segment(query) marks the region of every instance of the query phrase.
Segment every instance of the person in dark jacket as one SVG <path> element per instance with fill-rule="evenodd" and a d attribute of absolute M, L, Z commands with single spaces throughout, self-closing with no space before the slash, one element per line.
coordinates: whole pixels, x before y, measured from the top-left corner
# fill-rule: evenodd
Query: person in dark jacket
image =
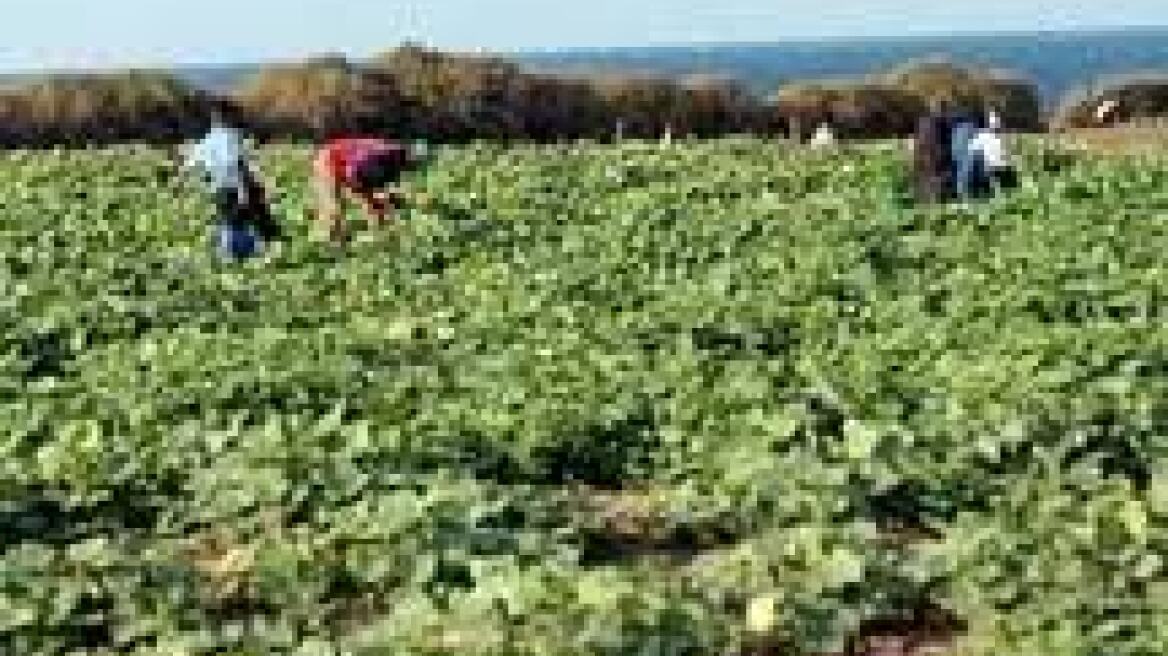
<path fill-rule="evenodd" d="M 951 138 L 951 157 L 954 192 L 958 199 L 968 198 L 972 190 L 978 184 L 979 166 L 979 161 L 970 146 L 974 136 L 982 126 L 979 116 L 965 111 L 960 111 L 954 115 Z"/>
<path fill-rule="evenodd" d="M 914 184 L 917 200 L 922 203 L 932 203 L 944 201 L 951 197 L 953 192 L 952 124 L 947 114 L 947 103 L 935 101 L 930 104 L 930 111 L 918 121 L 914 142 Z"/>
<path fill-rule="evenodd" d="M 283 236 L 283 230 L 272 211 L 267 197 L 267 193 L 259 177 L 253 169 L 245 164 L 243 174 L 243 180 L 246 190 L 246 211 L 253 226 L 261 239 L 267 242 L 275 241 Z"/>

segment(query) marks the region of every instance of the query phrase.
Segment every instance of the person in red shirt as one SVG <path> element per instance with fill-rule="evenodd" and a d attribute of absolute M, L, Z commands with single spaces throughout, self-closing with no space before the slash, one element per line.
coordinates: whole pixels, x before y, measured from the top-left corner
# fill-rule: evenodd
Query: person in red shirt
<path fill-rule="evenodd" d="M 421 157 L 420 149 L 384 139 L 364 137 L 347 137 L 328 140 L 317 152 L 313 164 L 313 172 L 318 218 L 327 225 L 331 239 L 342 242 L 347 235 L 344 217 L 344 198 L 346 193 L 358 199 L 375 225 L 381 225 L 389 218 L 391 197 L 387 187 L 396 184 L 403 172 L 418 162 Z"/>

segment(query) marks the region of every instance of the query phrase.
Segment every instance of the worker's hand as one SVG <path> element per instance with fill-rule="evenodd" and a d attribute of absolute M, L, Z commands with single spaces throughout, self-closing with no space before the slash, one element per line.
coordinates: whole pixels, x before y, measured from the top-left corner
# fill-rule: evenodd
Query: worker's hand
<path fill-rule="evenodd" d="M 403 199 L 403 195 L 399 190 L 393 189 L 383 189 L 373 194 L 374 201 L 380 206 L 395 206 Z"/>

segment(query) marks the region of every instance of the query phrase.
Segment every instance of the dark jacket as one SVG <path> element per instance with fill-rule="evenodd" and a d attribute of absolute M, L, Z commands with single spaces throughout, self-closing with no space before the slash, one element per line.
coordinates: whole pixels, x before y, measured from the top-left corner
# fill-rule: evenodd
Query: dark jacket
<path fill-rule="evenodd" d="M 231 187 L 215 190 L 214 199 L 219 223 L 237 228 L 252 227 L 263 240 L 275 239 L 281 236 L 281 227 L 275 218 L 267 201 L 265 190 L 251 169 L 245 165 L 241 164 L 246 192 L 246 203 L 241 203 L 237 191 Z"/>
<path fill-rule="evenodd" d="M 914 180 L 918 199 L 924 202 L 933 202 L 947 198 L 952 194 L 952 153 L 951 148 L 953 127 L 952 120 L 943 114 L 930 114 L 920 119 L 916 129 L 914 148 Z"/>

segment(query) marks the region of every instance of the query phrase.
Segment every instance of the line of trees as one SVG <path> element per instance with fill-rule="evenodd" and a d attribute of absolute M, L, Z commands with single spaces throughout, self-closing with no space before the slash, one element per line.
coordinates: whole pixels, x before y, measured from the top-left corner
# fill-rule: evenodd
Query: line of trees
<path fill-rule="evenodd" d="M 500 59 L 452 56 L 415 47 L 402 47 L 359 65 L 333 56 L 297 64 L 269 67 L 242 85 L 233 98 L 256 131 L 273 138 L 309 138 L 334 129 L 421 135 L 441 142 L 474 139 L 518 139 L 551 140 L 559 138 L 601 137 L 611 132 L 615 121 L 623 118 L 630 136 L 658 135 L 667 123 L 684 132 L 702 135 L 755 130 L 760 107 L 731 81 L 691 77 L 676 82 L 660 78 L 607 77 L 575 78 L 530 74 Z"/>
<path fill-rule="evenodd" d="M 1059 109 L 1056 121 L 1059 125 L 1070 127 L 1084 127 L 1118 123 L 1140 122 L 1152 119 L 1158 120 L 1168 117 L 1168 74 L 1152 72 L 1110 77 L 1093 87 L 1070 93 Z M 1114 109 L 1104 116 L 1099 116 L 1099 110 L 1104 104 Z"/>
<path fill-rule="evenodd" d="M 531 72 L 500 58 L 450 54 L 407 45 L 358 64 L 336 55 L 264 68 L 224 98 L 214 98 L 167 73 L 136 71 L 98 75 L 52 77 L 0 90 L 0 146 L 29 147 L 141 141 L 165 143 L 192 137 L 204 127 L 210 103 L 219 99 L 233 103 L 248 126 L 266 140 L 305 140 L 338 130 L 452 141 L 476 139 L 553 141 L 558 139 L 609 138 L 619 122 L 626 137 L 657 137 L 667 129 L 678 135 L 712 136 L 736 133 L 785 134 L 806 137 L 820 122 L 830 121 L 842 136 L 860 138 L 908 135 L 932 98 L 943 98 L 971 109 L 995 108 L 1013 129 L 1036 130 L 1045 126 L 1037 87 L 1022 78 L 998 72 L 968 70 L 944 61 L 916 61 L 881 75 L 785 85 L 770 99 L 755 98 L 732 79 L 702 75 L 675 79 L 645 75 L 555 75 Z M 1168 81 L 1141 80 L 1113 93 L 1142 113 L 1168 109 Z M 1080 121 L 1103 92 L 1069 101 L 1056 116 L 1063 121 Z"/>
<path fill-rule="evenodd" d="M 911 134 L 919 116 L 928 111 L 931 100 L 943 100 L 955 109 L 976 112 L 996 111 L 1011 130 L 1036 131 L 1044 128 L 1041 100 L 1037 89 L 1032 83 L 1006 72 L 969 70 L 941 60 L 908 63 L 889 72 L 856 79 L 850 78 L 790 84 L 779 89 L 775 99 L 776 112 L 795 134 L 806 136 L 821 122 L 831 123 L 844 137 L 890 137 Z"/>
<path fill-rule="evenodd" d="M 56 145 L 79 146 L 91 143 L 114 143 L 126 141 L 172 141 L 190 134 L 193 128 L 205 123 L 210 99 L 173 77 L 162 73 L 131 71 L 119 74 L 53 77 L 0 91 L 0 143 L 4 146 L 39 146 Z"/>

